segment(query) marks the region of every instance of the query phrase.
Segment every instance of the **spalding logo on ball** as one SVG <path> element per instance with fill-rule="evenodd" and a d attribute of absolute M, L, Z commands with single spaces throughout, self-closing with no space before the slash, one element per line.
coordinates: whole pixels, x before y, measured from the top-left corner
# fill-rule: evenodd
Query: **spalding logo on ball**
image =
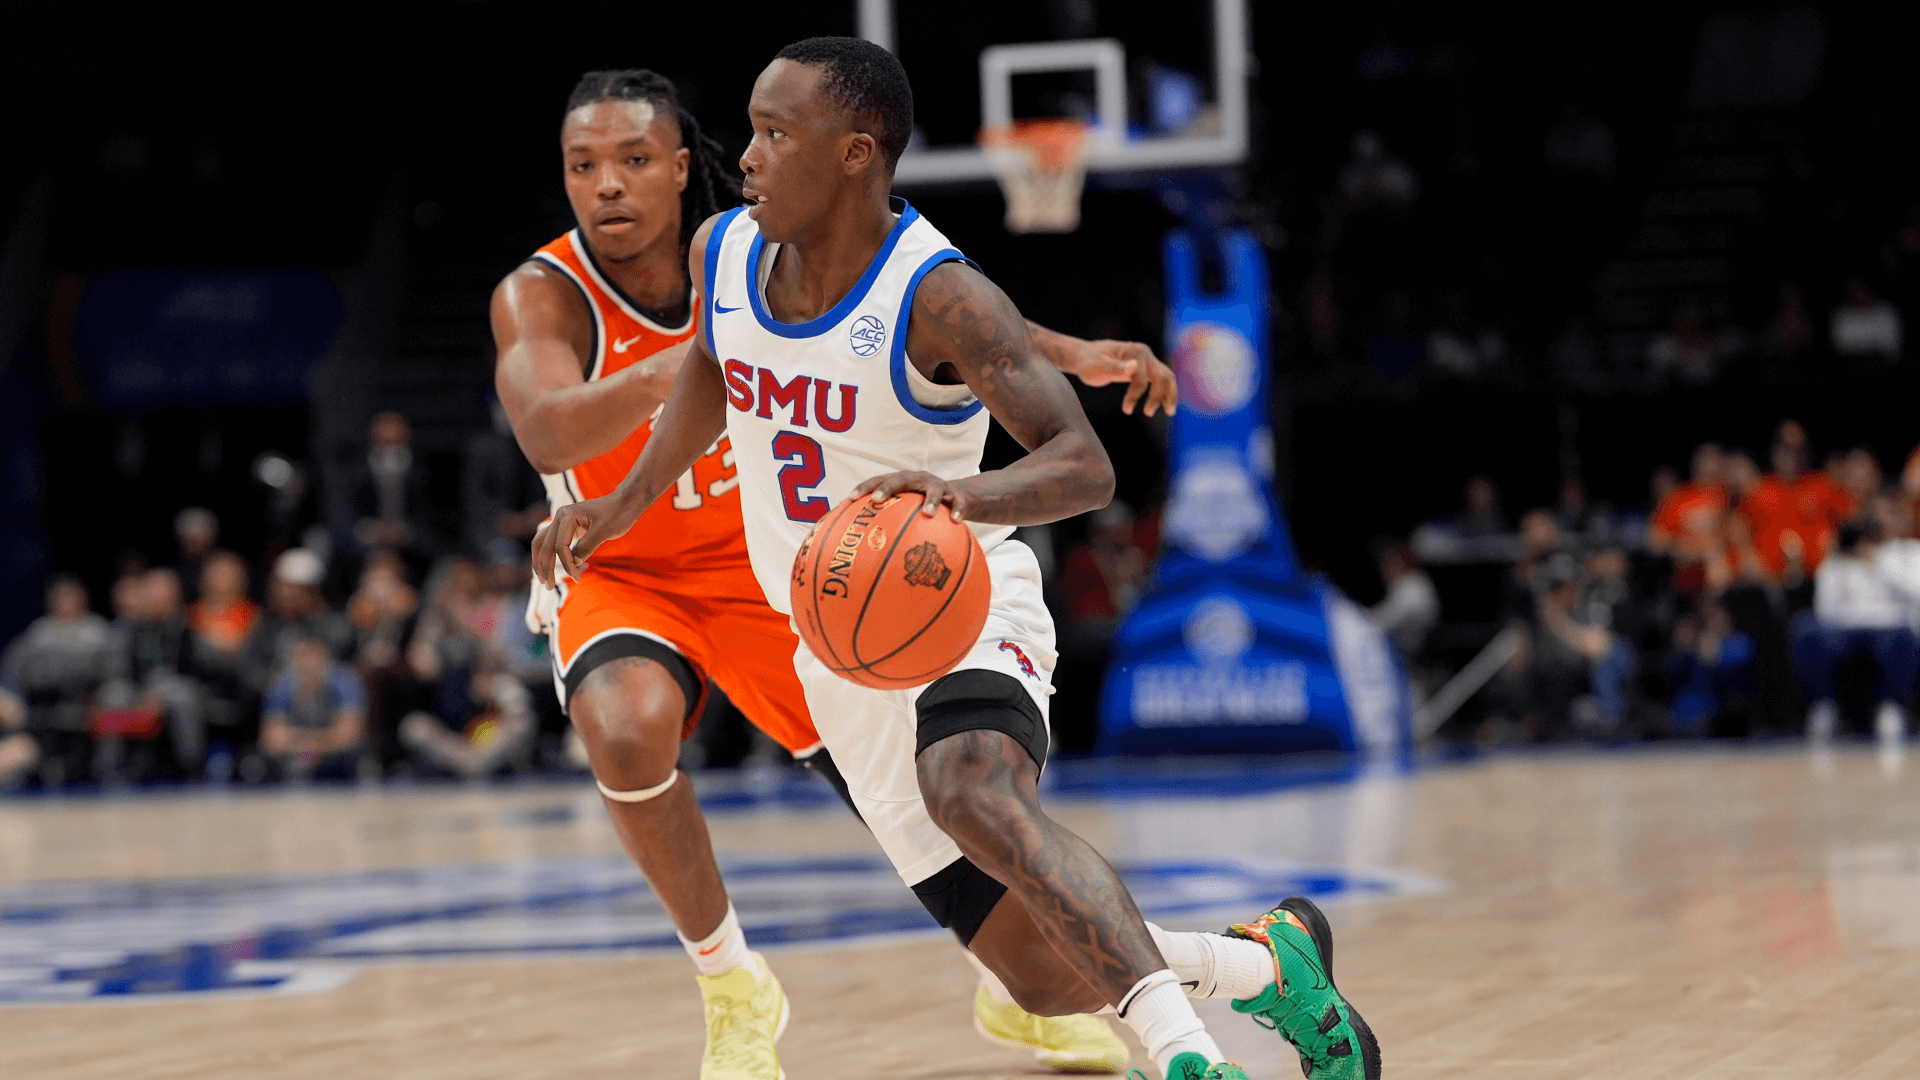
<path fill-rule="evenodd" d="M 978 538 L 942 504 L 931 517 L 919 513 L 926 500 L 918 493 L 906 493 L 876 506 L 867 495 L 847 499 L 821 519 L 796 552 L 790 587 L 791 606 L 803 641 L 820 662 L 851 682 L 877 689 L 904 689 L 923 685 L 949 672 L 975 646 L 985 624 L 991 597 L 990 576 Z"/>

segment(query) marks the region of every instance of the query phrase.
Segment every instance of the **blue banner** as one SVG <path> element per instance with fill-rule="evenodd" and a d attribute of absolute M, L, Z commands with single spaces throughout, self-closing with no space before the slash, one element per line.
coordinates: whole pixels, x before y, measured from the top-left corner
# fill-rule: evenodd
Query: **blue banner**
<path fill-rule="evenodd" d="M 302 270 L 203 271 L 165 270 L 105 273 L 88 281 L 75 328 L 75 349 L 96 403 L 112 411 L 137 411 L 172 406 L 301 404 L 309 399 L 314 372 L 342 323 L 344 302 L 325 273 Z"/>
<path fill-rule="evenodd" d="M 1322 578 L 1302 573 L 1272 483 L 1273 437 L 1267 413 L 1270 315 L 1265 255 L 1247 232 L 1233 229 L 1220 235 L 1224 292 L 1203 293 L 1197 251 L 1186 230 L 1173 230 L 1163 244 L 1168 300 L 1168 344 L 1182 396 L 1172 424 L 1172 480 L 1163 523 L 1164 552 L 1155 567 L 1153 587 L 1117 630 L 1102 698 L 1100 750 L 1109 753 L 1206 753 L 1376 749 L 1403 746 L 1410 740 L 1411 702 L 1405 678 L 1388 638 L 1359 607 Z"/>

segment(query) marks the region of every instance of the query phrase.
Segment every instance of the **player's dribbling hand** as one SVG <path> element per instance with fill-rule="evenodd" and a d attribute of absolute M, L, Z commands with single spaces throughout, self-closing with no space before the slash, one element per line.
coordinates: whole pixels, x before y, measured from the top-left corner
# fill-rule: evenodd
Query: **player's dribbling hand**
<path fill-rule="evenodd" d="M 577 581 L 588 566 L 587 558 L 600 544 L 626 533 L 639 516 L 623 507 L 616 494 L 561 506 L 553 514 L 552 524 L 541 529 L 535 538 L 532 555 L 534 572 L 546 587 L 554 588 L 561 573 Z"/>
<path fill-rule="evenodd" d="M 1077 353 L 1073 374 L 1086 385 L 1096 387 L 1124 381 L 1131 384 L 1122 402 L 1122 412 L 1131 415 L 1136 405 L 1143 405 L 1143 415 L 1152 416 L 1161 409 L 1171 416 L 1176 410 L 1178 399 L 1177 381 L 1171 368 L 1157 357 L 1145 343 L 1111 340 L 1082 341 L 1073 346 Z"/>
<path fill-rule="evenodd" d="M 964 521 L 977 503 L 974 494 L 959 481 L 948 481 L 929 473 L 918 471 L 902 471 L 869 478 L 854 489 L 853 497 L 870 494 L 875 505 L 881 504 L 900 493 L 910 491 L 924 493 L 925 501 L 920 513 L 931 518 L 940 504 L 947 504 L 953 521 Z"/>

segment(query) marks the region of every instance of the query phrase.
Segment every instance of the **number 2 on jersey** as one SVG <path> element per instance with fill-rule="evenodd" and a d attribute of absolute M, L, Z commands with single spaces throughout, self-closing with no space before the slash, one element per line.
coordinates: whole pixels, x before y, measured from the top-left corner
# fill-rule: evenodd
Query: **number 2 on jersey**
<path fill-rule="evenodd" d="M 789 520 L 815 524 L 825 515 L 831 505 L 825 497 L 817 495 L 802 497 L 801 489 L 814 487 L 824 479 L 825 469 L 822 449 L 814 439 L 791 431 L 782 431 L 771 441 L 774 459 L 788 463 L 777 473 L 784 509 Z"/>

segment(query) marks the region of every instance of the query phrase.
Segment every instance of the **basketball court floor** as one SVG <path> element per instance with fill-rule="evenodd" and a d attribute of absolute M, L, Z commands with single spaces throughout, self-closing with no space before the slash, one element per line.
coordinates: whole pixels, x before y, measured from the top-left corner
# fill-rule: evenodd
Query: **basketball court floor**
<path fill-rule="evenodd" d="M 1338 928 L 1337 977 L 1380 1034 L 1392 1078 L 1920 1078 L 1920 777 L 1866 750 L 1774 750 L 1497 756 L 1458 765 L 1071 764 L 1050 772 L 1052 808 L 1120 865 L 1149 915 L 1171 926 L 1217 929 L 1295 891 L 1318 897 Z M 624 856 L 587 784 L 508 787 L 206 793 L 0 801 L 0 1077 L 23 1078 L 694 1078 L 703 1037 L 699 998 L 667 922 Z M 810 775 L 781 773 L 699 778 L 736 903 L 794 1000 L 782 1058 L 792 1079 L 850 1077 L 979 1080 L 1036 1075 L 1031 1062 L 980 1041 L 971 1030 L 972 969 L 893 876 L 862 829 Z M 1216 1002 L 1202 1014 L 1255 1078 L 1298 1076 L 1283 1043 Z"/>

